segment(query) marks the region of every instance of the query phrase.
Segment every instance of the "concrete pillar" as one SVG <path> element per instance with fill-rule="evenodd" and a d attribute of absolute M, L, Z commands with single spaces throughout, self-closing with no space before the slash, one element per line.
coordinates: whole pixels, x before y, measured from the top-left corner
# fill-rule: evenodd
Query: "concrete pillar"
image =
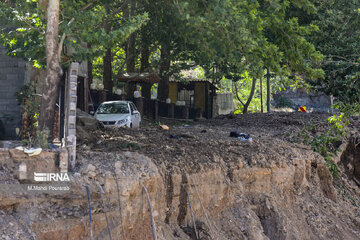
<path fill-rule="evenodd" d="M 20 164 L 19 167 L 19 180 L 23 180 L 27 179 L 27 167 L 26 162 L 25 164 L 24 162 Z"/>
<path fill-rule="evenodd" d="M 60 172 L 67 172 L 68 170 L 69 165 L 68 167 L 68 165 L 69 155 L 67 150 L 66 149 L 62 149 L 59 153 L 59 166 Z"/>
<path fill-rule="evenodd" d="M 77 95 L 77 78 L 79 66 L 79 63 L 71 63 L 69 70 L 66 88 L 66 94 L 65 105 L 66 109 L 65 114 L 66 121 L 65 122 L 65 145 L 68 151 L 69 167 L 71 169 L 75 168 L 76 152 L 76 117 Z"/>

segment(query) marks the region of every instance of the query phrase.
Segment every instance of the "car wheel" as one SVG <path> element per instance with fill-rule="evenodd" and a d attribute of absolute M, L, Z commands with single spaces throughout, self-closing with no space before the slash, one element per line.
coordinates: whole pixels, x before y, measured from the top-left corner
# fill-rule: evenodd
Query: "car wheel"
<path fill-rule="evenodd" d="M 130 124 L 130 128 L 133 128 L 133 124 L 131 122 Z"/>

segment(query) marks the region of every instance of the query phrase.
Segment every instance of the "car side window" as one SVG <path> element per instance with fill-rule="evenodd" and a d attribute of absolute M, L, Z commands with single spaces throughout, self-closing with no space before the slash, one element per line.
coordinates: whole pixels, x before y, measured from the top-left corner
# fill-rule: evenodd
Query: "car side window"
<path fill-rule="evenodd" d="M 137 110 L 136 106 L 132 103 L 130 103 L 130 104 L 132 111 L 136 111 Z"/>
<path fill-rule="evenodd" d="M 135 110 L 134 105 L 135 104 L 130 103 L 129 106 L 130 104 L 131 113 Z"/>

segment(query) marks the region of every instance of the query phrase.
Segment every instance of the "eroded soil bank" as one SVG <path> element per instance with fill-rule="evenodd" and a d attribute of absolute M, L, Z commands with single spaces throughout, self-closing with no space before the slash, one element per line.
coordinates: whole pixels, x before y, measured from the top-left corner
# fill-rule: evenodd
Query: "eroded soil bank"
<path fill-rule="evenodd" d="M 89 186 L 91 194 L 94 239 L 110 239 L 98 186 L 99 183 L 105 191 L 104 198 L 109 225 L 113 239 L 143 239 L 153 239 L 146 199 L 142 192 L 142 186 L 146 187 L 149 193 L 158 239 L 197 239 L 191 215 L 189 200 L 200 239 L 360 239 L 360 188 L 357 183 L 359 167 L 359 119 L 352 119 L 351 136 L 337 159 L 341 175 L 334 180 L 323 158 L 309 147 L 291 140 L 306 124 L 317 124 L 319 132 L 324 128 L 323 120 L 327 118 L 327 114 L 274 113 L 270 114 L 250 114 L 235 118 L 231 116 L 201 122 L 166 122 L 170 127 L 170 131 L 164 131 L 148 123 L 139 130 L 123 129 L 108 129 L 104 131 L 82 131 L 78 148 L 77 167 L 71 175 L 70 192 L 55 195 L 47 194 L 1 196 L 0 209 L 0 239 L 90 239 L 88 202 L 85 186 Z M 230 131 L 235 129 L 251 134 L 253 142 L 245 142 L 229 137 Z M 7 177 L 15 175 L 3 165 L 1 170 Z M 13 177 L 11 183 L 18 184 L 19 180 Z"/>

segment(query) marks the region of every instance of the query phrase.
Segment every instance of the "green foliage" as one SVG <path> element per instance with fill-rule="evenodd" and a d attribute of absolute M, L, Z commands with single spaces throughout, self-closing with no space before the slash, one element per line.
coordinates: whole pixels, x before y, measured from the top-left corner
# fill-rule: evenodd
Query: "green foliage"
<path fill-rule="evenodd" d="M 137 0 L 133 16 L 128 18 L 125 6 L 131 2 L 116 0 L 85 1 L 65 0 L 61 2 L 60 28 L 59 40 L 63 34 L 67 36 L 64 43 L 66 50 L 61 61 L 65 67 L 71 61 L 88 59 L 92 61 L 94 78 L 102 80 L 103 70 L 102 57 L 107 49 L 111 47 L 113 59 L 113 80 L 126 70 L 126 46 L 125 42 L 131 33 L 136 32 L 135 65 L 138 72 L 143 62 L 143 53 L 148 51 L 148 56 L 145 60 L 146 71 L 159 72 L 161 76 L 175 75 L 184 69 L 200 65 L 204 70 L 203 77 L 217 84 L 226 79 L 232 80 L 239 85 L 239 98 L 245 103 L 252 86 L 248 79 L 257 81 L 253 102 L 249 107 L 253 112 L 259 109 L 259 96 L 258 83 L 264 74 L 264 69 L 269 68 L 272 74 L 272 86 L 276 89 L 291 85 L 295 87 L 304 84 L 304 79 L 311 79 L 310 84 L 342 98 L 347 102 L 359 101 L 360 90 L 359 71 L 359 31 L 355 31 L 359 25 L 359 12 L 355 0 L 346 1 L 298 0 L 291 1 L 213 0 L 206 1 L 200 0 L 191 1 L 187 0 L 172 1 L 168 0 Z M 0 18 L 5 21 L 7 28 L 1 28 L 0 41 L 7 46 L 10 55 L 21 56 L 31 61 L 37 66 L 43 66 L 45 61 L 44 52 L 44 35 L 46 26 L 44 9 L 35 1 L 27 1 L 13 0 L 0 3 L 1 11 Z M 169 68 L 164 67 L 167 61 L 172 61 Z M 162 49 L 169 49 L 168 54 L 162 54 Z M 325 81 L 321 80 L 324 74 L 323 69 L 326 73 Z M 320 52 L 325 53 L 325 59 Z"/>
<path fill-rule="evenodd" d="M 235 110 L 234 114 L 241 114 L 244 108 L 244 104 L 247 100 L 250 94 L 253 80 L 249 75 L 246 70 L 241 76 L 241 78 L 236 81 L 226 79 L 221 81 L 221 87 L 225 87 L 228 82 L 230 83 L 228 89 L 234 94 Z M 248 112 L 261 112 L 261 104 L 260 81 L 257 81 L 255 88 L 255 92 L 252 100 L 248 108 Z M 263 80 L 262 99 L 263 97 L 263 109 L 265 109 L 267 93 L 266 92 L 266 81 Z"/>
<path fill-rule="evenodd" d="M 191 59 L 205 69 L 205 76 L 215 83 L 222 82 L 224 78 L 233 80 L 239 87 L 239 102 L 244 102 L 240 105 L 247 107 L 246 100 L 251 96 L 250 92 L 254 92 L 254 99 L 259 100 L 258 84 L 240 83 L 250 79 L 258 82 L 264 75 L 265 68 L 271 68 L 271 74 L 281 76 L 278 78 L 272 77 L 272 81 L 279 82 L 278 86 L 291 84 L 295 86 L 302 85 L 305 78 L 317 79 L 323 77 L 323 71 L 314 64 L 322 60 L 322 54 L 306 39 L 319 29 L 313 25 L 300 23 L 297 18 L 289 15 L 290 9 L 300 9 L 310 14 L 314 14 L 314 5 L 309 1 L 237 1 L 230 0 L 226 1 L 212 0 L 205 3 L 201 0 L 191 4 L 184 4 L 183 10 L 188 21 L 188 34 L 187 45 L 191 48 Z M 246 72 L 249 79 L 242 78 Z M 250 88 L 255 85 L 255 89 Z M 255 105 L 260 105 L 258 101 Z"/>
<path fill-rule="evenodd" d="M 346 137 L 348 133 L 349 120 L 345 117 L 346 113 L 341 113 L 338 115 L 333 115 L 327 119 L 327 129 L 323 133 L 316 135 L 318 128 L 318 126 L 314 124 L 310 124 L 302 129 L 298 136 L 302 140 L 304 144 L 310 145 L 315 152 L 317 152 L 323 156 L 328 165 L 329 169 L 334 177 L 338 177 L 338 168 L 334 160 L 334 158 L 339 150 L 338 149 L 342 142 Z"/>
<path fill-rule="evenodd" d="M 0 1 L 0 41 L 4 46 L 8 48 L 8 54 L 11 56 L 21 57 L 31 62 L 36 63 L 40 62 L 44 65 L 45 61 L 45 31 L 46 25 L 43 17 L 43 11 L 36 5 L 38 5 L 36 1 L 25 1 L 15 0 L 10 3 L 5 1 Z"/>
<path fill-rule="evenodd" d="M 26 138 L 22 139 L 22 142 L 21 140 L 22 145 L 27 147 L 30 148 L 35 148 L 40 147 L 43 149 L 45 149 L 49 148 L 49 144 L 48 140 L 49 136 L 49 132 L 50 131 L 46 130 L 41 131 L 37 126 L 36 129 L 36 133 L 37 134 L 33 135 L 28 132 Z"/>
<path fill-rule="evenodd" d="M 38 146 L 42 148 L 43 149 L 47 149 L 49 146 L 49 141 L 48 143 L 49 136 L 49 132 L 48 130 L 44 130 L 42 131 L 38 128 L 37 127 L 36 133 L 36 137 L 35 141 L 34 146 Z"/>
<path fill-rule="evenodd" d="M 259 78 L 263 76 L 264 67 L 270 67 L 271 71 L 282 76 L 287 76 L 294 72 L 300 73 L 307 77 L 318 78 L 323 74 L 321 69 L 314 68 L 313 63 L 321 60 L 322 56 L 306 38 L 306 37 L 318 29 L 312 25 L 300 25 L 297 18 L 289 18 L 286 13 L 290 7 L 303 8 L 310 12 L 312 4 L 308 1 L 304 1 L 300 4 L 296 4 L 297 1 L 287 2 L 276 1 L 271 3 L 261 1 L 257 2 L 249 1 L 209 1 L 206 6 L 201 5 L 201 11 L 192 5 L 193 26 L 195 34 L 193 38 L 202 47 L 197 50 L 198 61 L 207 72 L 207 76 L 216 79 L 222 79 L 222 76 L 236 81 L 244 71 L 248 71 L 251 77 Z"/>
<path fill-rule="evenodd" d="M 27 99 L 36 93 L 36 86 L 33 84 L 26 84 L 21 87 L 20 90 L 15 93 L 15 96 L 19 104 L 21 104 Z"/>
<path fill-rule="evenodd" d="M 320 90 L 333 95 L 345 103 L 349 104 L 360 103 L 360 48 L 360 14 L 358 10 L 359 6 L 359 1 L 355 0 L 330 0 L 326 1 L 318 0 L 312 0 L 317 8 L 317 14 L 310 18 L 311 22 L 319 27 L 317 34 L 313 34 L 310 39 L 321 53 L 323 53 L 325 57 L 319 66 L 325 71 L 325 79 L 321 80 L 311 80 L 310 83 L 315 89 Z"/>
<path fill-rule="evenodd" d="M 16 98 L 18 101 L 23 107 L 24 113 L 23 112 L 23 117 L 33 118 L 35 119 L 37 118 L 35 117 L 39 115 L 40 107 L 40 97 L 36 92 L 36 86 L 34 83 L 30 83 L 22 86 L 19 91 L 15 93 Z"/>
<path fill-rule="evenodd" d="M 22 133 L 21 133 L 23 140 L 23 144 L 31 147 L 38 144 L 37 140 L 37 136 L 38 132 L 42 137 L 42 132 L 39 132 L 38 125 L 38 121 L 40 110 L 40 104 L 41 100 L 40 96 L 36 92 L 36 87 L 34 83 L 33 83 L 22 86 L 21 88 L 15 95 L 17 99 L 22 106 Z M 40 141 L 41 143 L 44 141 Z"/>
<path fill-rule="evenodd" d="M 346 118 L 357 115 L 357 117 L 360 113 L 360 103 L 348 104 L 344 104 L 343 102 L 339 102 L 339 101 L 335 103 L 333 107 L 339 110 L 343 113 Z"/>
<path fill-rule="evenodd" d="M 72 61 L 80 61 L 104 55 L 106 48 L 112 47 L 122 43 L 127 39 L 130 34 L 138 29 L 145 23 L 148 18 L 146 13 L 127 19 L 123 18 L 121 9 L 122 1 L 111 1 L 103 0 L 90 2 L 82 0 L 78 1 L 70 0 L 61 1 L 61 9 L 59 31 L 59 43 L 62 36 L 66 36 L 64 43 L 64 48 L 69 50 L 63 53 L 62 64 L 65 65 Z M 29 1 L 15 0 L 11 2 L 0 2 L 0 19 L 3 19 L 0 23 L 0 41 L 8 50 L 8 55 L 20 57 L 33 62 L 35 66 L 45 66 L 45 31 L 46 27 L 45 10 L 42 5 L 35 1 Z M 110 31 L 106 31 L 105 26 L 110 23 Z M 104 9 L 107 7 L 114 10 L 109 13 Z M 86 44 L 91 45 L 91 47 L 87 49 Z"/>

